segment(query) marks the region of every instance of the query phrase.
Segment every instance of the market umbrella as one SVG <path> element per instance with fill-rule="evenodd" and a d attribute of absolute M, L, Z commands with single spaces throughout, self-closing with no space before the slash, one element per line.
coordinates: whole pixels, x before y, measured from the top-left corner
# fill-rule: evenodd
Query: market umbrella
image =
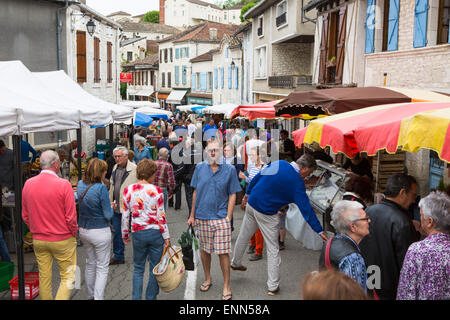
<path fill-rule="evenodd" d="M 275 100 L 277 101 L 272 101 L 253 104 L 243 105 L 238 106 L 232 111 L 231 116 L 233 118 L 240 116 L 247 117 L 252 116 L 252 120 L 259 118 L 257 112 L 262 111 L 260 118 L 265 118 L 266 115 L 271 118 L 275 118 L 275 110 L 274 105 L 280 102 L 282 100 Z M 254 110 L 254 112 L 251 111 Z"/>
<path fill-rule="evenodd" d="M 308 127 L 294 131 L 292 134 L 294 138 L 294 142 L 298 147 L 303 143 L 318 142 L 321 147 L 330 146 L 333 153 L 343 152 L 347 157 L 352 158 L 359 152 L 365 152 L 370 156 L 375 155 L 378 150 L 385 149 L 389 153 L 395 153 L 399 147 L 404 151 L 415 152 L 422 148 L 431 149 L 437 152 L 440 158 L 446 162 L 450 162 L 450 134 L 449 130 L 450 118 L 450 103 L 422 102 L 424 103 L 413 103 L 391 104 L 371 107 L 344 113 L 311 121 Z"/>
<path fill-rule="evenodd" d="M 338 88 L 314 90 L 310 91 L 294 92 L 274 106 L 276 111 L 276 116 L 288 115 L 295 116 L 302 114 L 306 114 L 310 116 L 339 114 L 340 113 L 359 109 L 377 105 L 408 102 L 450 102 L 449 95 L 425 90 L 402 88 L 378 87 L 353 87 L 349 88 Z"/>

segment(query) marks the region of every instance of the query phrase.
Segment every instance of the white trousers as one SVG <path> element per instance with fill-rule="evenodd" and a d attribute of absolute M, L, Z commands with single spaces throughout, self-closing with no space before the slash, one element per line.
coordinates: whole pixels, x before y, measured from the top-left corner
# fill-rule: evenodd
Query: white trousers
<path fill-rule="evenodd" d="M 267 250 L 268 270 L 268 279 L 267 283 L 268 289 L 272 291 L 278 288 L 280 280 L 280 270 L 281 258 L 279 252 L 279 223 L 280 219 L 278 214 L 270 215 L 262 214 L 256 210 L 247 203 L 246 209 L 239 235 L 234 246 L 234 252 L 231 264 L 238 267 L 242 265 L 242 258 L 248 246 L 250 239 L 259 227 L 264 239 L 264 244 Z"/>
<path fill-rule="evenodd" d="M 80 238 L 86 251 L 86 259 L 85 278 L 88 294 L 88 299 L 103 300 L 105 287 L 107 283 L 110 259 L 111 251 L 111 231 L 109 226 L 105 228 L 97 229 L 89 229 L 79 228 Z"/>

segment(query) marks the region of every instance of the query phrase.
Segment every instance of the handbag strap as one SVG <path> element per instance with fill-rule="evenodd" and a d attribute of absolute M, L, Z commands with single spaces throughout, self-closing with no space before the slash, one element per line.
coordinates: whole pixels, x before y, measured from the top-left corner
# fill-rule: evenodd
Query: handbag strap
<path fill-rule="evenodd" d="M 161 262 L 166 252 L 169 252 L 169 259 L 173 262 L 171 263 L 176 263 L 173 260 L 174 255 L 177 259 L 179 258 L 178 255 L 177 251 L 172 247 L 166 247 L 168 248 L 164 248 L 163 253 L 161 257 L 160 262 Z M 174 254 L 170 254 L 170 249 L 172 249 L 173 253 Z"/>
<path fill-rule="evenodd" d="M 331 268 L 330 257 L 330 251 L 331 243 L 334 237 L 332 237 L 327 243 L 325 250 L 325 264 L 328 270 L 329 269 Z"/>
<path fill-rule="evenodd" d="M 79 200 L 80 205 L 82 201 L 85 196 L 90 188 L 94 185 L 92 184 L 88 185 L 88 186 L 84 192 L 80 197 Z"/>

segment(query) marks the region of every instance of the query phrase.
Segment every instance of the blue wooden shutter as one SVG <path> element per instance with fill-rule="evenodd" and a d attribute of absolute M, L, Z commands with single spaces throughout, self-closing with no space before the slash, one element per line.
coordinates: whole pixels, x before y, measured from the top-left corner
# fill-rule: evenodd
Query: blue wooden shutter
<path fill-rule="evenodd" d="M 239 70 L 237 66 L 235 68 L 236 73 L 235 71 L 235 88 L 238 89 L 239 85 L 239 79 L 238 81 L 239 77 L 238 79 L 239 75 Z"/>
<path fill-rule="evenodd" d="M 416 0 L 415 7 L 414 35 L 413 46 L 415 48 L 423 47 L 426 46 L 427 22 L 429 5 L 428 4 L 428 0 Z"/>
<path fill-rule="evenodd" d="M 228 58 L 229 54 L 229 49 L 230 48 L 226 47 L 225 56 L 225 58 Z"/>
<path fill-rule="evenodd" d="M 179 48 L 176 48 L 175 51 L 175 59 L 179 59 Z"/>
<path fill-rule="evenodd" d="M 216 68 L 214 68 L 214 85 L 215 89 L 218 89 L 218 69 Z"/>
<path fill-rule="evenodd" d="M 232 68 L 230 65 L 228 68 L 228 89 L 231 89 L 232 87 Z"/>
<path fill-rule="evenodd" d="M 201 74 L 200 72 L 200 90 L 202 91 L 206 91 L 207 83 L 207 76 L 206 72 L 202 72 Z"/>
<path fill-rule="evenodd" d="M 182 66 L 182 84 L 185 85 L 186 85 L 187 81 L 187 71 L 186 66 Z"/>
<path fill-rule="evenodd" d="M 222 67 L 220 68 L 221 84 L 221 88 L 224 89 L 224 67 Z"/>
<path fill-rule="evenodd" d="M 185 55 L 188 59 L 189 55 L 189 47 L 186 47 L 186 55 Z"/>
<path fill-rule="evenodd" d="M 368 0 L 367 5 L 366 19 L 365 24 L 366 34 L 365 49 L 365 53 L 373 53 L 374 51 L 374 44 L 375 22 L 375 10 L 376 6 L 375 4 L 375 0 Z"/>
<path fill-rule="evenodd" d="M 196 74 L 194 73 L 192 73 L 192 82 L 191 86 L 193 92 L 194 91 L 196 90 Z"/>
<path fill-rule="evenodd" d="M 390 0 L 389 13 L 388 35 L 388 39 L 387 50 L 389 51 L 393 51 L 398 50 L 398 39 L 399 17 L 399 12 L 400 0 Z"/>
<path fill-rule="evenodd" d="M 175 66 L 175 84 L 178 85 L 179 83 L 179 66 Z"/>

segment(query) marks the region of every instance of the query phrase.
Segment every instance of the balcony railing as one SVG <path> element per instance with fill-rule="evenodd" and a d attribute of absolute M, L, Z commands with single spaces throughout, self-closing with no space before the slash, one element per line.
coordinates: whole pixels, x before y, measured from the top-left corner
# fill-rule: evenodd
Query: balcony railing
<path fill-rule="evenodd" d="M 311 85 L 312 81 L 312 77 L 311 76 L 303 75 L 291 75 L 289 76 L 270 76 L 268 79 L 268 83 L 269 87 L 274 88 L 280 88 L 291 89 L 296 87 L 300 85 Z"/>
<path fill-rule="evenodd" d="M 278 27 L 284 25 L 287 21 L 287 16 L 286 12 L 280 15 L 281 16 L 276 17 L 276 26 Z"/>
<path fill-rule="evenodd" d="M 268 80 L 269 87 L 276 88 L 294 88 L 295 86 L 295 76 L 270 76 Z"/>

